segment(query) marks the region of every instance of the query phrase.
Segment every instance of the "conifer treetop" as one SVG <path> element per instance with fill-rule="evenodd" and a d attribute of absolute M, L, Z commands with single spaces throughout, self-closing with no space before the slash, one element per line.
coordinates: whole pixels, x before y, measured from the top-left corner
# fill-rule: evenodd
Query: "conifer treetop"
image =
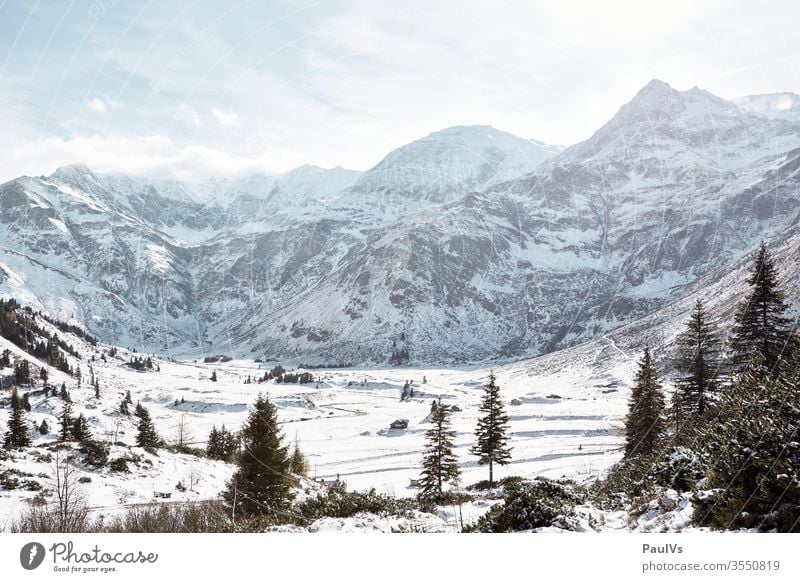
<path fill-rule="evenodd" d="M 478 465 L 488 465 L 490 486 L 494 485 L 493 470 L 494 464 L 505 465 L 509 463 L 511 458 L 511 449 L 508 445 L 508 434 L 509 420 L 505 412 L 495 375 L 492 369 L 487 383 L 484 387 L 484 394 L 478 411 L 483 415 L 479 418 L 476 430 L 476 442 L 469 452 L 478 457 Z"/>

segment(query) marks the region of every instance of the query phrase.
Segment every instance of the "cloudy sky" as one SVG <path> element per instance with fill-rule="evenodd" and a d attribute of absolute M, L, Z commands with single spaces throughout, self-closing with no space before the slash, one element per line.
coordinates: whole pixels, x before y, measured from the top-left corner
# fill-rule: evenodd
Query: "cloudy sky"
<path fill-rule="evenodd" d="M 525 137 L 566 145 L 585 139 L 653 77 L 684 90 L 696 85 L 724 97 L 783 91 L 800 92 L 800 51 L 796 42 L 800 21 L 800 3 L 793 0 L 764 3 L 721 0 L 654 2 L 412 0 L 300 1 L 70 0 L 0 1 L 0 179 L 48 172 L 65 163 L 82 162 L 95 169 L 149 173 L 170 172 L 183 177 L 258 169 L 276 173 L 304 163 L 367 169 L 392 149 L 441 128 L 462 124 L 488 124 Z"/>

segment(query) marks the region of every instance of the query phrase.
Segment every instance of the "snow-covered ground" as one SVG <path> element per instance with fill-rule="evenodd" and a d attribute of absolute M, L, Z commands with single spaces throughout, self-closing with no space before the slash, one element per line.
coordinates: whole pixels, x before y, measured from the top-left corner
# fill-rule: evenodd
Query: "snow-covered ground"
<path fill-rule="evenodd" d="M 213 424 L 238 431 L 258 393 L 267 393 L 276 404 L 287 442 L 297 441 L 310 462 L 310 478 L 330 480 L 340 478 L 350 489 L 365 490 L 370 488 L 399 497 L 415 495 L 411 480 L 418 478 L 430 405 L 436 397 L 461 409 L 453 413 L 456 449 L 461 462 L 464 485 L 488 478 L 488 471 L 468 452 L 473 443 L 483 383 L 487 380 L 489 369 L 347 369 L 311 370 L 316 381 L 306 385 L 255 381 L 272 366 L 238 359 L 224 363 L 176 362 L 153 358 L 160 371 L 138 372 L 124 365 L 134 354 L 123 349 L 103 362 L 99 357 L 108 347 L 94 348 L 68 334 L 68 341 L 81 346 L 83 386 L 78 389 L 74 379 L 50 369 L 50 384 L 66 383 L 74 403 L 74 415 L 84 412 L 96 440 L 134 446 L 136 417 L 119 415 L 118 408 L 127 390 L 150 411 L 159 434 L 170 444 L 176 441 L 179 422 L 183 416 L 196 446 L 204 446 Z M 620 458 L 621 426 L 634 362 L 602 341 L 579 349 L 504 366 L 495 370 L 510 420 L 512 463 L 495 469 L 496 479 L 507 475 L 585 478 L 600 473 Z M 90 506 L 98 513 L 109 513 L 128 504 L 151 502 L 157 493 L 171 493 L 171 501 L 217 498 L 235 468 L 229 464 L 161 450 L 156 457 L 136 448 L 112 445 L 110 459 L 137 453 L 143 458 L 130 474 L 113 472 L 107 467 L 85 472 L 93 480 L 85 488 Z M 38 425 L 45 418 L 53 431 L 47 436 L 35 435 L 34 446 L 54 442 L 62 404 L 60 398 L 31 395 L 30 420 Z M 31 453 L 13 453 L 13 461 L 0 462 L 0 468 L 14 467 L 47 483 L 53 462 L 38 461 Z M 0 524 L 8 522 L 35 493 L 18 489 L 12 491 L 0 490 Z M 471 522 L 489 508 L 484 504 L 466 504 L 462 509 L 464 522 Z M 101 387 L 99 400 L 88 383 L 91 355 L 96 355 L 92 365 Z M 411 381 L 416 395 L 409 402 L 399 400 L 404 382 Z M 29 359 L 37 367 L 42 364 L 4 340 L 0 340 L 15 356 Z M 398 419 L 408 419 L 408 429 L 391 429 L 389 424 Z M 9 408 L 1 408 L 0 425 L 5 427 Z M 190 490 L 182 492 L 175 488 L 179 481 Z M 333 524 L 320 524 L 318 529 L 329 529 Z M 209 380 L 215 370 L 218 382 Z"/>

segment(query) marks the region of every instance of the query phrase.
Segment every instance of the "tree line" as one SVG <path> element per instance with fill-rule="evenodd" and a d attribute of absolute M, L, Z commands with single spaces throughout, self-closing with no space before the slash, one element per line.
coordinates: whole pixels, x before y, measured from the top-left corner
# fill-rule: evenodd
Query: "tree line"
<path fill-rule="evenodd" d="M 798 339 L 773 258 L 762 243 L 746 281 L 749 291 L 736 309 L 727 342 L 723 341 L 720 327 L 712 321 L 703 302 L 697 300 L 684 330 L 676 337 L 672 396 L 668 403 L 650 350 L 645 348 L 633 383 L 625 425 L 625 463 L 653 468 L 669 459 L 692 458 L 697 473 L 692 482 L 703 481 L 707 494 L 696 497 L 695 523 L 723 529 L 740 527 L 800 531 L 800 352 Z"/>

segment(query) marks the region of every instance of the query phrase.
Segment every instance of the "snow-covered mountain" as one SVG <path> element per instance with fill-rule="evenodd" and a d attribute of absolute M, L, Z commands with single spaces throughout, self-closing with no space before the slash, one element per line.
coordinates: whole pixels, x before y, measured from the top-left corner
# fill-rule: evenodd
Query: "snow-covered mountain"
<path fill-rule="evenodd" d="M 794 93 L 788 92 L 783 92 L 779 93 L 763 94 L 741 97 L 733 100 L 740 109 L 765 117 L 787 119 L 793 121 L 800 121 L 800 96 Z"/>
<path fill-rule="evenodd" d="M 360 177 L 349 193 L 362 195 L 361 201 L 373 204 L 389 204 L 421 202 L 423 207 L 456 200 L 468 192 L 482 190 L 489 186 L 529 173 L 544 161 L 558 153 L 560 148 L 529 139 L 524 139 L 488 126 L 459 126 L 438 131 L 392 151 L 379 163 Z"/>
<path fill-rule="evenodd" d="M 569 346 L 638 319 L 689 292 L 689 286 L 751 250 L 761 240 L 782 236 L 799 223 L 800 123 L 789 115 L 773 115 L 754 106 L 757 100 L 730 102 L 696 88 L 683 92 L 653 80 L 588 140 L 563 150 L 483 126 L 449 128 L 403 146 L 365 173 L 305 166 L 282 176 L 255 175 L 220 179 L 200 185 L 116 175 L 97 175 L 81 165 L 62 168 L 49 177 L 19 178 L 0 186 L 0 290 L 64 318 L 74 317 L 107 341 L 177 353 L 223 352 L 285 360 L 338 363 L 459 362 L 531 355 Z"/>
<path fill-rule="evenodd" d="M 406 216 L 371 236 L 365 249 L 330 277 L 266 319 L 267 325 L 237 327 L 239 337 L 257 337 L 267 354 L 314 353 L 338 361 L 378 359 L 384 354 L 408 354 L 414 361 L 470 360 L 548 351 L 568 346 L 643 316 L 681 294 L 687 285 L 797 223 L 800 199 L 797 193 L 799 128 L 791 122 L 757 117 L 696 88 L 682 93 L 654 80 L 591 138 L 542 163 L 532 174 L 495 185 L 451 203 Z M 290 335 L 289 345 L 262 330 L 276 327 Z"/>

